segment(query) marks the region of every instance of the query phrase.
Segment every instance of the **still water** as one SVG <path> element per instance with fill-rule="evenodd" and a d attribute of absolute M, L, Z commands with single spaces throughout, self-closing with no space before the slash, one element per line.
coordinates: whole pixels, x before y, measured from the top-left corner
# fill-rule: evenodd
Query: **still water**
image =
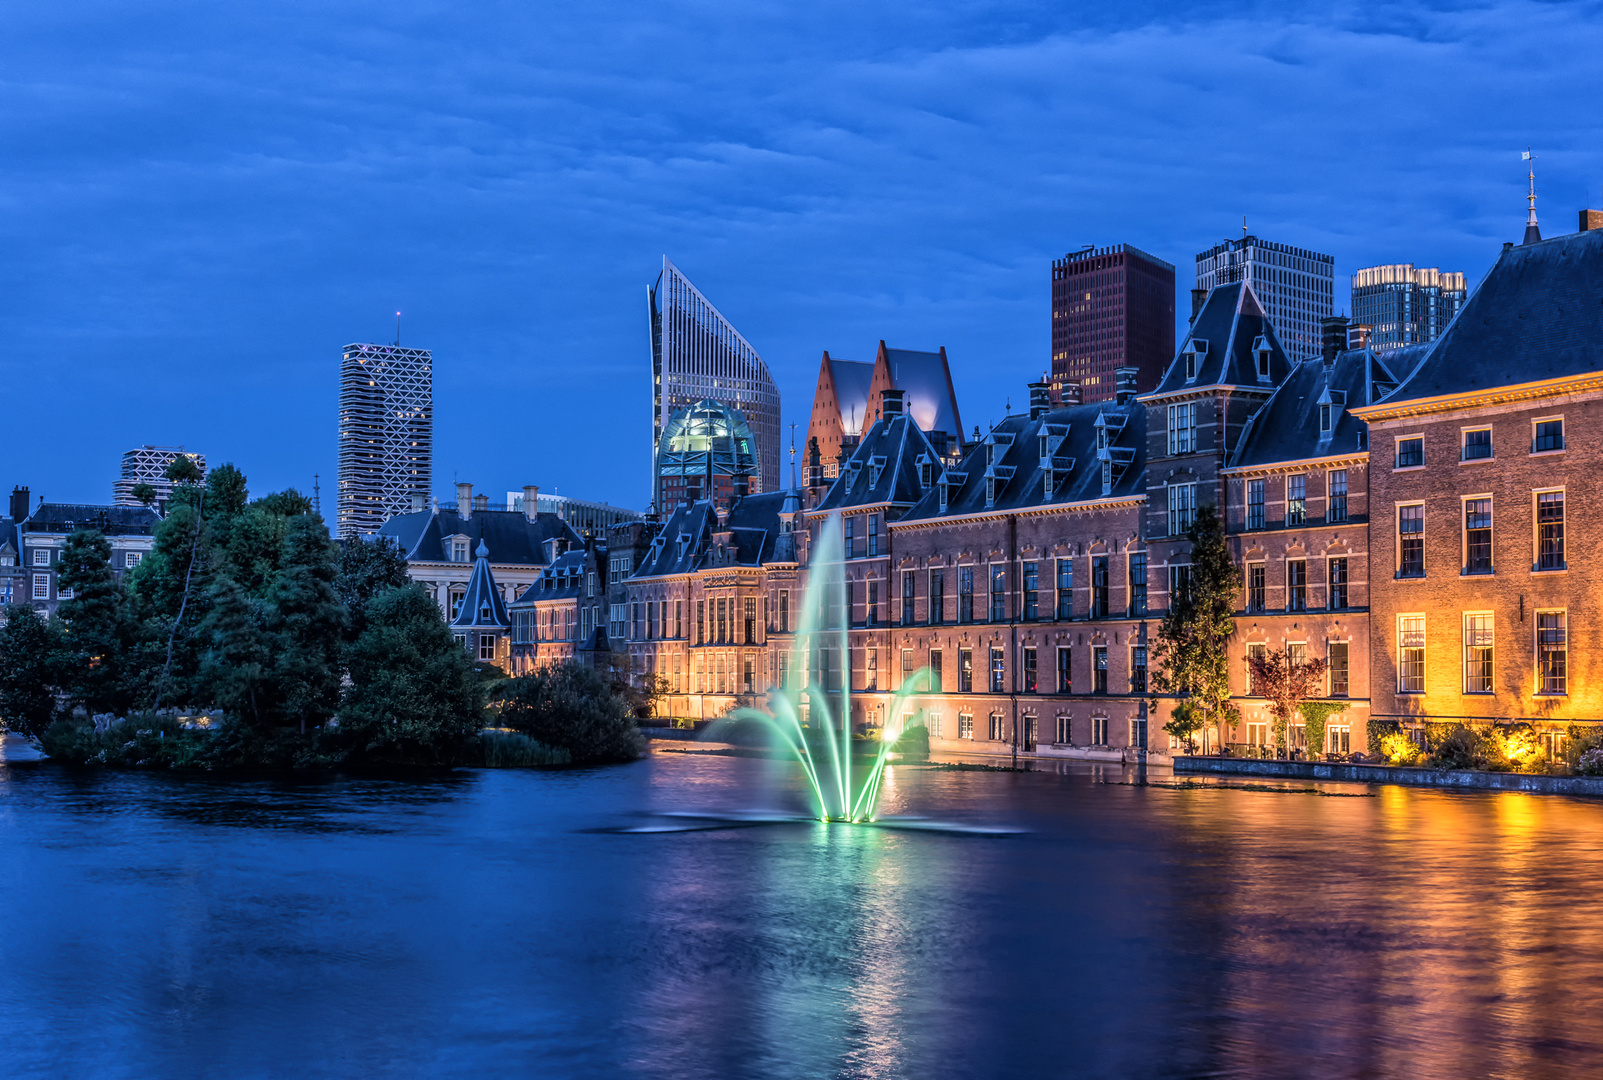
<path fill-rule="evenodd" d="M 793 778 L 768 761 L 659 751 L 635 766 L 576 772 L 477 771 L 424 781 L 344 780 L 303 784 L 130 774 L 75 773 L 44 763 L 0 767 L 0 1076 L 125 1077 L 1170 1077 L 1542 1077 L 1603 1075 L 1603 804 L 1511 793 L 1471 794 L 1329 785 L 1320 794 L 1122 785 L 1124 772 L 1087 765 L 1023 774 L 893 769 L 884 811 L 1026 830 L 1008 837 L 789 824 L 638 834 L 615 829 L 666 820 L 638 813 L 785 806 Z"/>

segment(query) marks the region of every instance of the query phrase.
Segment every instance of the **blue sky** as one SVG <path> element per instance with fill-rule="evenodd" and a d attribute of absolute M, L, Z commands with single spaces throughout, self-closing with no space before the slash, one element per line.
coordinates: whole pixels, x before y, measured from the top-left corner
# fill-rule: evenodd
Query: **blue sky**
<path fill-rule="evenodd" d="M 436 489 L 459 477 L 496 496 L 524 484 L 639 506 L 649 497 L 649 376 L 644 293 L 666 252 L 760 350 L 780 384 L 786 422 L 805 426 L 821 352 L 868 360 L 879 338 L 907 348 L 948 347 L 966 422 L 993 420 L 1048 363 L 1050 260 L 1082 245 L 1130 242 L 1177 264 L 1181 297 L 1194 281 L 1194 252 L 1241 230 L 1334 254 L 1339 276 L 1371 262 L 1409 261 L 1479 274 L 1523 226 L 1524 146 L 1536 146 L 1544 231 L 1572 232 L 1578 207 L 1603 203 L 1603 21 L 1597 4 L 1221 4 L 1071 4 L 653 3 L 74 3 L 0 8 L 0 372 L 7 388 L 0 479 L 57 500 L 108 501 L 122 451 L 139 443 L 180 443 L 245 469 L 256 492 L 334 483 L 338 352 L 347 341 L 389 340 L 401 309 L 403 342 L 435 349 Z"/>

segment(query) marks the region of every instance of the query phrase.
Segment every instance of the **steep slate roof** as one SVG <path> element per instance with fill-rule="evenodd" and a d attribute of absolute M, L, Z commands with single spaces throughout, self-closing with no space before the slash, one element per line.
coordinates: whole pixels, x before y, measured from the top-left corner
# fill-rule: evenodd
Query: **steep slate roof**
<path fill-rule="evenodd" d="M 985 512 L 1002 512 L 1110 498 L 1126 498 L 1145 494 L 1146 407 L 1133 403 L 1125 405 L 1103 402 L 1069 406 L 1048 411 L 1036 418 L 1021 414 L 1008 417 L 968 453 L 958 468 L 945 474 L 950 484 L 945 515 L 941 514 L 938 484 L 900 522 Z M 986 506 L 986 476 L 996 478 L 995 501 Z M 1053 471 L 1053 489 L 1050 499 L 1045 494 L 1045 474 L 1048 461 Z M 1107 450 L 1098 450 L 1098 427 L 1109 433 Z M 1109 464 L 1112 483 L 1104 492 L 1103 462 Z M 1043 460 L 1041 437 L 1047 435 L 1047 456 Z"/>
<path fill-rule="evenodd" d="M 1239 282 L 1217 286 L 1212 289 L 1175 358 L 1152 394 L 1162 394 L 1217 385 L 1245 386 L 1270 390 L 1287 376 L 1292 366 L 1250 285 Z M 1261 338 L 1268 344 L 1271 352 L 1268 379 L 1261 380 L 1257 377 L 1254 346 Z M 1198 356 L 1196 379 L 1186 379 L 1187 354 L 1195 343 L 1200 346 L 1205 341 L 1207 350 Z"/>
<path fill-rule="evenodd" d="M 482 539 L 476 550 L 476 560 L 456 618 L 449 624 L 456 629 L 507 629 L 510 625 L 510 620 L 489 564 L 489 551 Z"/>
<path fill-rule="evenodd" d="M 47 503 L 38 506 L 22 524 L 22 531 L 36 533 L 69 533 L 78 528 L 95 528 L 107 535 L 150 535 L 161 518 L 154 510 L 144 506 L 129 506 Z"/>
<path fill-rule="evenodd" d="M 902 415 L 878 421 L 862 438 L 815 509 L 821 513 L 846 507 L 890 503 L 912 505 L 926 493 L 920 482 L 919 459 L 926 456 L 936 472 L 941 463 L 923 430 L 910 416 Z"/>
<path fill-rule="evenodd" d="M 707 501 L 699 501 L 688 506 L 682 505 L 673 512 L 630 578 L 642 578 L 689 573 L 714 565 L 713 533 L 719 530 L 713 504 Z M 775 560 L 775 547 L 780 534 L 779 514 L 788 493 L 776 491 L 749 496 L 736 500 L 729 511 L 726 528 L 731 534 L 732 549 L 728 566 L 754 566 Z"/>
<path fill-rule="evenodd" d="M 1399 382 L 1389 363 L 1391 353 L 1378 354 L 1368 348 L 1339 352 L 1329 366 L 1319 357 L 1301 361 L 1263 406 L 1249 420 L 1231 456 L 1230 467 L 1242 467 L 1352 453 L 1367 449 L 1367 424 L 1350 415 L 1349 409 L 1374 403 L 1384 391 Z M 1320 404 L 1329 401 L 1340 408 L 1331 432 L 1320 432 Z"/>
<path fill-rule="evenodd" d="M 1386 400 L 1386 404 L 1560 378 L 1603 370 L 1603 230 L 1590 230 L 1515 247 L 1507 247 L 1411 376 Z"/>
<path fill-rule="evenodd" d="M 960 441 L 962 437 L 961 421 L 945 350 L 930 352 L 889 348 L 881 340 L 875 362 L 876 369 L 883 367 L 880 389 L 893 388 L 905 391 L 904 411 L 927 431 L 942 430 Z M 881 403 L 871 389 L 870 413 L 875 419 L 879 419 Z"/>
<path fill-rule="evenodd" d="M 540 578 L 525 588 L 510 607 L 519 609 L 532 607 L 540 601 L 575 599 L 581 596 L 588 566 L 588 551 L 581 547 L 568 550 L 557 557 L 542 573 Z"/>
<path fill-rule="evenodd" d="M 579 534 L 556 514 L 542 512 L 530 523 L 523 512 L 476 510 L 464 522 L 455 508 L 443 508 L 394 516 L 382 526 L 378 535 L 391 537 L 398 541 L 408 561 L 449 562 L 444 538 L 464 534 L 471 540 L 487 544 L 499 565 L 544 566 L 544 541 L 559 536 L 574 544 L 583 543 Z"/>
<path fill-rule="evenodd" d="M 873 363 L 842 360 L 830 357 L 828 362 L 843 431 L 848 435 L 858 435 L 864 427 L 868 410 L 870 388 L 874 371 Z"/>

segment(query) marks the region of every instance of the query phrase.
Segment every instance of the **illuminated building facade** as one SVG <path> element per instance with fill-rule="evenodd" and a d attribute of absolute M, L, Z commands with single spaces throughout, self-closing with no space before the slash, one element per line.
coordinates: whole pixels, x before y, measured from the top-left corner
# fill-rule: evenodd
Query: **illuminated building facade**
<path fill-rule="evenodd" d="M 780 397 L 767 367 L 755 349 L 665 256 L 660 276 L 647 290 L 653 373 L 653 502 L 659 507 L 666 507 L 661 476 L 656 470 L 663 436 L 672 417 L 684 408 L 708 399 L 724 403 L 741 413 L 752 432 L 757 469 L 751 484 L 752 492 L 777 490 L 780 482 Z"/>
<path fill-rule="evenodd" d="M 429 496 L 432 477 L 432 355 L 429 350 L 404 348 L 394 345 L 352 344 L 344 347 L 341 365 L 336 533 L 341 539 L 375 534 L 394 515 L 408 512 Z"/>
<path fill-rule="evenodd" d="M 1228 240 L 1196 255 L 1197 288 L 1206 292 L 1221 284 L 1248 283 L 1274 327 L 1288 357 L 1300 360 L 1322 352 L 1321 320 L 1333 315 L 1334 258 L 1328 255 L 1247 235 L 1238 240 Z"/>
<path fill-rule="evenodd" d="M 939 457 L 954 461 L 961 455 L 963 444 L 962 424 L 945 349 L 932 352 L 889 348 L 881 339 L 873 363 L 839 360 L 824 352 L 809 423 L 807 446 L 809 463 L 816 453 L 820 475 L 825 480 L 836 477 L 841 463 L 868 429 L 880 418 L 880 403 L 887 388 L 901 390 L 906 411 L 928 436 Z"/>
<path fill-rule="evenodd" d="M 1444 331 L 1463 304 L 1467 294 L 1464 274 L 1431 268 L 1417 268 L 1410 264 L 1391 264 L 1360 269 L 1352 275 L 1352 321 L 1369 326 L 1371 347 L 1385 349 L 1433 341 Z"/>
<path fill-rule="evenodd" d="M 658 441 L 656 467 L 659 508 L 665 512 L 705 498 L 723 503 L 755 491 L 759 469 L 757 439 L 742 412 L 719 400 L 704 399 L 677 410 L 669 419 Z"/>
<path fill-rule="evenodd" d="M 1060 403 L 1064 384 L 1079 383 L 1081 402 L 1109 401 L 1116 396 L 1115 370 L 1134 367 L 1137 392 L 1153 389 L 1172 358 L 1175 338 L 1175 267 L 1130 245 L 1121 244 L 1071 253 L 1052 263 L 1051 377 Z"/>

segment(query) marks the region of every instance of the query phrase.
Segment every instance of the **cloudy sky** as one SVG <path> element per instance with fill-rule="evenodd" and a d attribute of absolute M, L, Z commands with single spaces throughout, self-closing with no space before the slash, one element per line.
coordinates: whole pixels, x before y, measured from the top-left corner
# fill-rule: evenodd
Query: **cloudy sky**
<path fill-rule="evenodd" d="M 390 340 L 400 309 L 403 342 L 435 350 L 436 490 L 463 478 L 496 495 L 525 484 L 638 506 L 649 498 L 649 369 L 645 291 L 667 253 L 764 355 L 783 393 L 785 421 L 805 426 L 821 352 L 869 360 L 876 344 L 949 349 L 965 421 L 985 424 L 1048 365 L 1050 260 L 1082 245 L 1130 242 L 1176 264 L 1181 292 L 1194 282 L 1194 252 L 1240 230 L 1334 254 L 1340 276 L 1371 262 L 1407 261 L 1480 274 L 1523 226 L 1523 147 L 1535 146 L 1545 232 L 1572 232 L 1578 207 L 1603 203 L 1603 22 L 1598 4 L 1025 3 L 515 2 L 57 3 L 0 7 L 0 372 L 5 386 L 0 479 L 58 500 L 108 501 L 122 451 L 139 443 L 182 444 L 245 469 L 255 490 L 333 488 L 338 357 L 345 342 Z"/>

